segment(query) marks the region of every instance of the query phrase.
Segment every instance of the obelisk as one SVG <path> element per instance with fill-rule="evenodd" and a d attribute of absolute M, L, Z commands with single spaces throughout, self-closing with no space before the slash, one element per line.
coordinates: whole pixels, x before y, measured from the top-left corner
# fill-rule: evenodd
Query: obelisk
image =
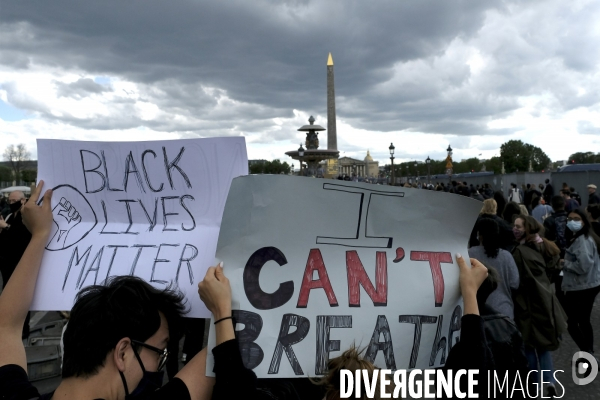
<path fill-rule="evenodd" d="M 337 150 L 337 142 L 336 121 L 335 98 L 334 75 L 334 66 L 331 53 L 329 53 L 327 64 L 327 134 L 327 150 Z"/>

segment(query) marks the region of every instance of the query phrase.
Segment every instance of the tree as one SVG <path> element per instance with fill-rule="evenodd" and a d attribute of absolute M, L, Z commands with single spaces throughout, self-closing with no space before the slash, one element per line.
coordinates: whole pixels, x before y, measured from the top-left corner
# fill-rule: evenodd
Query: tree
<path fill-rule="evenodd" d="M 30 169 L 21 171 L 21 177 L 22 181 L 29 183 L 34 182 L 36 182 L 37 174 L 37 170 L 28 170 Z"/>
<path fill-rule="evenodd" d="M 486 171 L 490 172 L 494 172 L 495 174 L 499 174 L 501 173 L 502 165 L 501 157 L 495 156 L 486 161 L 485 166 L 486 164 Z"/>
<path fill-rule="evenodd" d="M 24 144 L 20 144 L 15 146 L 11 144 L 5 150 L 3 155 L 5 160 L 9 161 L 14 175 L 14 179 L 17 180 L 21 177 L 21 173 L 24 163 L 29 160 L 30 153 L 29 152 Z"/>
<path fill-rule="evenodd" d="M 272 161 L 266 161 L 262 163 L 257 163 L 250 166 L 250 174 L 290 174 L 291 166 L 285 162 L 281 163 L 281 160 L 274 160 Z"/>
<path fill-rule="evenodd" d="M 12 176 L 12 172 L 10 168 L 2 166 L 0 166 L 0 182 L 12 182 L 13 178 Z"/>
<path fill-rule="evenodd" d="M 550 163 L 550 158 L 538 147 L 524 143 L 520 140 L 510 140 L 502 145 L 500 149 L 501 158 L 504 163 L 506 172 L 508 173 L 519 172 L 528 172 L 530 160 L 534 171 L 541 171 L 546 169 Z"/>
<path fill-rule="evenodd" d="M 573 163 L 582 164 L 595 163 L 600 161 L 600 154 L 596 154 L 592 152 L 577 152 L 575 153 L 570 155 L 568 161 L 569 164 Z"/>

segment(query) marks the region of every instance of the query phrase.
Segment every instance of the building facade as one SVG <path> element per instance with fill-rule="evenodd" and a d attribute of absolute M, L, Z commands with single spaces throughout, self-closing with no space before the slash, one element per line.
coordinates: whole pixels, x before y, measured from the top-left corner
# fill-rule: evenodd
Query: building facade
<path fill-rule="evenodd" d="M 338 168 L 337 175 L 342 175 L 362 177 L 379 177 L 379 161 L 374 161 L 368 150 L 367 154 L 363 160 L 356 159 L 349 157 L 342 157 L 337 160 Z"/>

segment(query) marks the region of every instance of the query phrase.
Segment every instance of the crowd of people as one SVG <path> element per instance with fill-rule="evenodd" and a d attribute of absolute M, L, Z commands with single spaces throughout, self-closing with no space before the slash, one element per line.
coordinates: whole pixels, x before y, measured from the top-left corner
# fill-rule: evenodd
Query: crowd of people
<path fill-rule="evenodd" d="M 19 191 L 9 196 L 9 213 L 0 219 L 0 244 L 13 246 L 0 251 L 4 287 L 0 299 L 0 399 L 98 398 L 107 399 L 228 399 L 241 398 L 266 399 L 340 399 L 340 369 L 376 371 L 377 367 L 362 358 L 360 349 L 349 348 L 338 358 L 330 360 L 328 373 L 320 379 L 257 379 L 253 371 L 244 366 L 235 334 L 232 316 L 231 287 L 221 265 L 209 268 L 198 289 L 199 296 L 214 316 L 216 346 L 213 350 L 215 378 L 205 375 L 207 348 L 200 350 L 163 386 L 163 373 L 169 359 L 169 342 L 177 341 L 184 329 L 183 317 L 186 307 L 181 293 L 169 287 L 159 291 L 135 276 L 113 277 L 103 284 L 85 288 L 77 295 L 63 339 L 64 345 L 62 380 L 56 391 L 41 396 L 27 378 L 27 362 L 22 340 L 43 254 L 52 226 L 51 191 L 46 191 L 41 204 L 43 182 L 39 182 L 28 202 Z M 530 185 L 522 194 L 515 184 L 508 200 L 485 184 L 479 194 L 484 197 L 481 211 L 469 240 L 469 260 L 457 254 L 464 308 L 461 324 L 461 339 L 448 354 L 444 369 L 479 369 L 482 377 L 477 390 L 483 395 L 487 389 L 484 370 L 514 373 L 545 370 L 532 384 L 545 382 L 544 395 L 557 396 L 551 352 L 559 348 L 563 336 L 567 331 L 581 351 L 594 355 L 594 337 L 590 319 L 594 301 L 600 290 L 600 200 L 592 183 L 588 186 L 590 198 L 587 208 L 582 209 L 568 186 L 555 196 L 548 181 L 543 188 Z M 17 247 L 9 235 L 20 235 L 19 257 L 9 257 Z M 458 183 L 447 190 L 466 195 L 468 187 Z"/>

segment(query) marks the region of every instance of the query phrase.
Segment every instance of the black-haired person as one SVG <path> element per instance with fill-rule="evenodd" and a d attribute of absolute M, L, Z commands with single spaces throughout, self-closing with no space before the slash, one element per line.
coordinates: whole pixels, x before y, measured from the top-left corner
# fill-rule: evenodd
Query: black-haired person
<path fill-rule="evenodd" d="M 586 214 L 578 209 L 569 212 L 567 226 L 570 232 L 568 236 L 569 242 L 564 259 L 562 288 L 564 292 L 564 303 L 568 318 L 568 330 L 571 336 L 581 351 L 593 353 L 593 331 L 590 319 L 594 301 L 600 290 L 600 238 L 593 231 L 589 220 Z"/>
<path fill-rule="evenodd" d="M 459 282 L 464 304 L 464 311 L 461 321 L 460 341 L 451 348 L 446 363 L 442 369 L 454 371 L 464 369 L 472 369 L 479 370 L 479 379 L 474 391 L 483 399 L 488 390 L 487 373 L 495 368 L 494 359 L 486 338 L 484 323 L 478 301 L 478 291 L 483 282 L 488 278 L 488 269 L 480 262 L 472 257 L 468 260 L 457 254 L 456 259 L 460 269 Z M 460 382 L 461 391 L 466 392 L 467 381 L 464 375 Z"/>
<path fill-rule="evenodd" d="M 497 205 L 497 210 L 496 215 L 501 218 L 502 218 L 505 207 L 507 203 L 506 199 L 501 191 L 497 191 L 493 193 L 493 199 L 496 201 Z"/>
<path fill-rule="evenodd" d="M 551 352 L 560 346 L 559 337 L 566 329 L 566 316 L 555 294 L 555 289 L 551 282 L 550 278 L 559 267 L 559 257 L 560 251 L 555 244 L 541 237 L 542 227 L 533 217 L 521 215 L 515 219 L 513 231 L 519 244 L 512 253 L 519 272 L 520 284 L 515 296 L 515 321 L 522 334 L 530 367 L 534 371 L 544 370 L 543 382 L 555 383 Z"/>
<path fill-rule="evenodd" d="M 550 204 L 554 195 L 554 190 L 552 184 L 551 184 L 549 179 L 545 179 L 545 186 L 543 190 L 543 194 L 542 194 L 546 202 L 546 203 Z"/>
<path fill-rule="evenodd" d="M 521 214 L 521 208 L 519 204 L 515 202 L 511 201 L 509 201 L 505 206 L 502 217 L 508 223 L 512 226 L 515 217 Z"/>
<path fill-rule="evenodd" d="M 574 187 L 570 187 L 569 189 L 571 193 L 571 198 L 575 200 L 581 207 L 582 204 L 582 200 L 580 195 L 576 190 Z"/>
<path fill-rule="evenodd" d="M 572 194 L 571 190 L 567 189 L 564 189 L 560 191 L 561 195 L 565 200 L 565 210 L 567 213 L 571 211 L 580 207 L 580 205 L 576 199 L 572 198 Z"/>
<path fill-rule="evenodd" d="M 590 221 L 590 223 L 596 235 L 600 235 L 600 221 L 599 223 L 600 215 L 600 204 L 593 204 L 588 206 L 586 210 L 588 214 Z"/>
<path fill-rule="evenodd" d="M 513 319 L 508 316 L 490 304 L 491 297 L 502 288 L 503 280 L 498 271 L 493 267 L 484 263 L 488 270 L 488 276 L 481 285 L 477 292 L 477 299 L 481 317 L 483 318 L 485 331 L 486 341 L 494 359 L 494 369 L 498 376 L 504 377 L 508 371 L 509 376 L 509 382 L 515 382 L 517 375 L 526 376 L 529 369 L 522 336 Z"/>
<path fill-rule="evenodd" d="M 0 272 L 2 275 L 3 284 L 6 285 L 10 278 L 20 259 L 28 245 L 31 235 L 23 223 L 21 210 L 26 201 L 24 193 L 18 190 L 10 193 L 8 200 L 10 213 L 5 218 L 0 215 Z"/>
<path fill-rule="evenodd" d="M 553 214 L 553 208 L 545 203 L 544 197 L 533 197 L 531 204 L 531 210 L 532 208 L 531 215 L 541 224 L 543 224 L 546 218 Z"/>
<path fill-rule="evenodd" d="M 497 289 L 490 296 L 487 300 L 487 304 L 508 317 L 514 320 L 514 306 L 512 298 L 514 292 L 519 288 L 519 273 L 513 257 L 509 252 L 500 248 L 500 229 L 498 224 L 495 220 L 487 218 L 482 218 L 477 223 L 475 229 L 476 230 L 480 245 L 469 249 L 469 256 L 480 261 L 487 267 L 493 267 L 501 275 L 501 281 Z"/>
<path fill-rule="evenodd" d="M 552 199 L 552 204 L 553 213 L 549 217 L 545 219 L 543 224 L 545 232 L 545 237 L 549 240 L 554 242 L 558 247 L 560 251 L 560 259 L 564 258 L 564 254 L 567 243 L 566 238 L 567 226 L 566 228 L 568 214 L 565 210 L 566 203 L 564 197 L 556 195 Z"/>
<path fill-rule="evenodd" d="M 162 382 L 161 371 L 169 354 L 165 350 L 171 333 L 175 330 L 184 308 L 181 294 L 167 289 L 159 291 L 138 278 L 126 276 L 111 279 L 106 286 L 90 286 L 78 294 L 64 337 L 63 378 L 55 392 L 40 397 L 36 388 L 29 382 L 26 371 L 27 362 L 21 336 L 21 327 L 31 304 L 45 246 L 48 241 L 53 221 L 51 206 L 51 190 L 45 193 L 42 206 L 37 205 L 43 184 L 42 180 L 32 194 L 31 201 L 22 206 L 23 221 L 33 236 L 0 298 L 0 395 L 8 399 L 43 399 L 58 398 L 119 400 L 124 399 L 184 399 L 202 400 L 210 398 L 214 380 L 205 376 L 206 351 L 201 352 L 180 371 L 174 380 L 156 391 Z"/>

